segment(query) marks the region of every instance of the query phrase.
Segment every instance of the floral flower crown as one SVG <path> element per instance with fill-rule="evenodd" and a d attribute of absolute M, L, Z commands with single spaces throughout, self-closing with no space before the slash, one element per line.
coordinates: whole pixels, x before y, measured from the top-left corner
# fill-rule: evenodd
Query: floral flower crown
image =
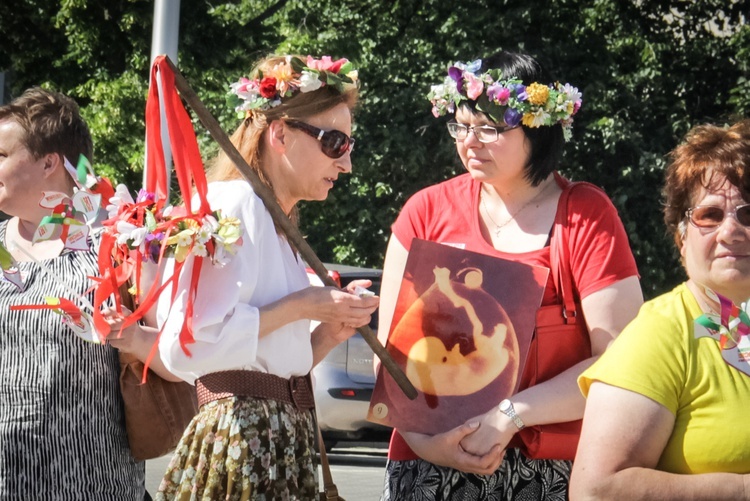
<path fill-rule="evenodd" d="M 492 69 L 480 74 L 482 60 L 476 60 L 468 63 L 457 62 L 448 68 L 448 75 L 441 85 L 432 86 L 427 96 L 433 105 L 432 112 L 435 117 L 455 112 L 456 108 L 463 100 L 475 101 L 477 110 L 486 114 L 495 122 L 503 122 L 512 128 L 520 123 L 531 128 L 561 124 L 566 142 L 570 140 L 573 117 L 581 107 L 582 95 L 577 88 L 569 84 L 554 83 L 546 85 L 535 82 L 527 86 L 518 78 L 502 79 L 501 70 Z"/>
<path fill-rule="evenodd" d="M 332 86 L 342 93 L 349 89 L 358 85 L 358 72 L 347 59 L 332 60 L 330 56 L 323 56 L 320 60 L 307 55 L 306 63 L 296 56 L 287 56 L 283 61 L 264 73 L 260 72 L 254 80 L 243 77 L 237 82 L 231 84 L 227 102 L 238 114 L 238 118 L 244 118 L 249 111 L 258 110 L 264 111 L 282 104 L 282 99 L 290 97 L 299 92 L 305 93 L 314 91 L 325 86 Z"/>

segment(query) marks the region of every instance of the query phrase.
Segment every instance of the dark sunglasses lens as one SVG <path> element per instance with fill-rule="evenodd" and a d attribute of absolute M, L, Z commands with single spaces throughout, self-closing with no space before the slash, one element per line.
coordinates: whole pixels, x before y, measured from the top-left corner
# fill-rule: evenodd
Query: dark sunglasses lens
<path fill-rule="evenodd" d="M 699 227 L 712 227 L 720 225 L 724 218 L 725 213 L 723 209 L 718 207 L 697 207 L 692 210 L 692 216 L 691 218 L 694 224 Z"/>
<path fill-rule="evenodd" d="M 335 130 L 325 132 L 321 140 L 321 144 L 323 153 L 332 158 L 339 158 L 345 154 L 349 147 L 349 137 L 342 132 Z"/>
<path fill-rule="evenodd" d="M 744 226 L 750 227 L 750 205 L 744 205 L 736 208 L 736 215 L 738 222 Z"/>

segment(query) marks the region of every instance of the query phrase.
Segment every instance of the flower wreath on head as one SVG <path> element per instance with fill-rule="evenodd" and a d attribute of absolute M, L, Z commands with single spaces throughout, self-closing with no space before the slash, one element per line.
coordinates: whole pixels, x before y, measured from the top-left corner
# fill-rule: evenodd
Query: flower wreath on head
<path fill-rule="evenodd" d="M 255 79 L 242 78 L 238 81 L 230 85 L 230 91 L 227 99 L 228 103 L 238 114 L 238 118 L 245 118 L 248 112 L 255 110 L 264 111 L 280 105 L 283 98 L 288 98 L 299 92 L 305 93 L 314 91 L 326 86 L 332 86 L 342 93 L 351 87 L 358 86 L 358 72 L 347 59 L 332 60 L 330 56 L 323 56 L 320 60 L 308 55 L 306 61 L 294 56 L 288 56 L 265 73 L 260 72 Z"/>
<path fill-rule="evenodd" d="M 468 63 L 457 62 L 448 68 L 448 75 L 442 84 L 432 86 L 427 96 L 433 105 L 432 112 L 436 118 L 455 111 L 462 101 L 475 101 L 477 110 L 488 115 L 493 121 L 506 124 L 512 127 L 520 124 L 532 128 L 561 124 L 566 142 L 570 140 L 573 117 L 581 107 L 583 94 L 574 86 L 557 82 L 547 85 L 535 82 L 527 86 L 520 79 L 513 77 L 504 79 L 500 70 L 494 68 L 480 74 L 482 60 L 476 60 Z"/>

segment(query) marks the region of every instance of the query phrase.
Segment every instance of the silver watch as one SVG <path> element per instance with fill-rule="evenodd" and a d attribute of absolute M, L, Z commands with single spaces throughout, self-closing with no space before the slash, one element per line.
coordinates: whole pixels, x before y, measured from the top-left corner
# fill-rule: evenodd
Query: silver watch
<path fill-rule="evenodd" d="M 510 418 L 519 430 L 526 428 L 523 422 L 516 412 L 514 408 L 513 403 L 509 399 L 505 399 L 500 402 L 499 406 L 499 410 L 504 414 Z"/>

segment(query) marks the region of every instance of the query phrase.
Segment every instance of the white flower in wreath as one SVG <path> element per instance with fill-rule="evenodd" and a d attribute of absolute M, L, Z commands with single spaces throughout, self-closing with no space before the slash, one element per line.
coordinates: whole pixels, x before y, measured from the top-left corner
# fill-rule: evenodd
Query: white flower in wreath
<path fill-rule="evenodd" d="M 206 257 L 208 256 L 208 252 L 206 247 L 205 244 L 196 241 L 193 246 L 192 251 L 193 254 L 198 257 Z"/>
<path fill-rule="evenodd" d="M 116 224 L 116 230 L 118 234 L 115 242 L 119 245 L 127 244 L 132 248 L 140 247 L 144 243 L 145 238 L 148 233 L 148 228 L 134 225 L 125 221 L 118 221 Z"/>
<path fill-rule="evenodd" d="M 196 236 L 196 240 L 198 243 L 205 244 L 211 239 L 213 234 L 219 229 L 219 225 L 217 220 L 213 216 L 209 215 L 204 217 L 203 224 L 198 231 Z"/>
<path fill-rule="evenodd" d="M 212 258 L 212 264 L 217 267 L 220 268 L 226 265 L 231 259 L 234 253 L 230 251 L 227 247 L 217 242 L 215 246 L 214 251 Z"/>
<path fill-rule="evenodd" d="M 319 89 L 323 85 L 317 74 L 303 70 L 301 73 L 299 81 L 300 81 L 300 91 L 304 93 L 314 91 Z"/>
<path fill-rule="evenodd" d="M 115 190 L 115 194 L 109 199 L 109 203 L 106 207 L 109 219 L 117 215 L 119 209 L 122 205 L 133 204 L 134 201 L 127 187 L 123 184 L 118 184 Z"/>

